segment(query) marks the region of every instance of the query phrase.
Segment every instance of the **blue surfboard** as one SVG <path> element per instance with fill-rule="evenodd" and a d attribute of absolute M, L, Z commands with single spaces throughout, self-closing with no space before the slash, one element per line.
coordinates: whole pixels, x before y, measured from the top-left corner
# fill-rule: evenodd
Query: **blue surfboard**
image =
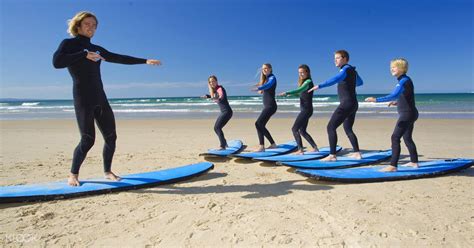
<path fill-rule="evenodd" d="M 360 168 L 341 169 L 329 170 L 318 170 L 298 169 L 296 172 L 309 177 L 319 180 L 355 183 L 370 182 L 376 182 L 400 180 L 405 180 L 422 178 L 433 177 L 459 171 L 470 167 L 474 164 L 474 160 L 470 159 L 455 159 L 451 160 L 438 160 L 419 163 L 419 168 L 405 167 L 398 167 L 398 172 L 379 172 L 380 169 L 384 168 L 384 166 L 376 166 Z"/>
<path fill-rule="evenodd" d="M 387 151 L 371 152 L 362 153 L 362 159 L 357 159 L 346 157 L 337 157 L 337 161 L 332 162 L 328 162 L 317 160 L 300 161 L 290 162 L 277 162 L 277 164 L 291 167 L 295 168 L 308 169 L 338 169 L 343 168 L 356 167 L 369 164 L 376 163 L 386 160 L 390 158 L 392 154 L 391 150 L 385 150 Z"/>
<path fill-rule="evenodd" d="M 230 155 L 231 157 L 240 158 L 251 159 L 259 157 L 265 157 L 279 155 L 291 152 L 297 149 L 297 146 L 295 141 L 291 141 L 286 143 L 280 144 L 275 148 L 269 149 L 267 149 L 263 152 L 251 152 L 236 154 Z"/>
<path fill-rule="evenodd" d="M 200 156 L 209 156 L 222 157 L 226 157 L 229 155 L 237 153 L 243 148 L 243 144 L 242 141 L 238 140 L 232 140 L 228 142 L 227 143 L 228 147 L 224 150 L 214 149 L 209 149 L 206 153 L 202 153 L 198 155 Z"/>
<path fill-rule="evenodd" d="M 204 173 L 212 169 L 214 165 L 208 162 L 193 164 L 164 170 L 121 176 L 122 181 L 112 181 L 105 179 L 94 179 L 80 180 L 81 185 L 76 187 L 70 186 L 64 181 L 38 184 L 7 186 L 0 186 L 0 203 L 26 202 L 31 201 L 41 201 L 61 199 L 76 197 L 86 195 L 102 194 L 107 193 L 149 187 L 181 181 Z"/>
<path fill-rule="evenodd" d="M 274 162 L 283 162 L 298 161 L 311 160 L 320 159 L 325 157 L 329 155 L 330 151 L 330 147 L 323 147 L 319 149 L 319 152 L 306 152 L 302 155 L 290 154 L 281 155 L 265 157 L 259 157 L 252 159 L 257 161 Z M 342 147 L 338 146 L 336 148 L 336 152 L 342 151 Z"/>

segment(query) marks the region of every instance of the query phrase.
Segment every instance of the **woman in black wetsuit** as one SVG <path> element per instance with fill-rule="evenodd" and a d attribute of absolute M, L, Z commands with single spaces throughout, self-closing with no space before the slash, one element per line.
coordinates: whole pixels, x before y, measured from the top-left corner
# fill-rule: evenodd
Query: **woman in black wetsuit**
<path fill-rule="evenodd" d="M 327 130 L 330 147 L 330 155 L 320 161 L 336 161 L 337 134 L 336 129 L 342 124 L 353 148 L 353 153 L 348 156 L 357 159 L 361 159 L 361 155 L 359 150 L 359 146 L 357 137 L 353 131 L 353 127 L 355 120 L 356 113 L 358 109 L 358 103 L 356 95 L 356 87 L 361 86 L 363 82 L 354 67 L 348 64 L 349 58 L 349 53 L 344 50 L 337 50 L 334 55 L 334 61 L 336 66 L 340 68 L 340 72 L 335 76 L 320 84 L 315 86 L 308 91 L 316 90 L 338 84 L 337 89 L 340 103 L 334 112 L 327 126 Z"/>
<path fill-rule="evenodd" d="M 258 152 L 265 151 L 264 142 L 264 137 L 266 137 L 270 143 L 270 146 L 267 148 L 274 148 L 277 146 L 266 126 L 267 123 L 271 117 L 277 110 L 277 106 L 275 98 L 275 92 L 277 84 L 276 77 L 272 73 L 272 68 L 271 64 L 267 63 L 262 65 L 260 82 L 257 85 L 253 90 L 263 94 L 263 103 L 264 107 L 260 115 L 256 120 L 255 124 L 257 131 L 259 142 L 259 147 L 256 151 Z"/>
<path fill-rule="evenodd" d="M 303 64 L 298 67 L 298 72 L 299 76 L 298 83 L 298 88 L 293 90 L 280 93 L 279 96 L 284 96 L 299 95 L 300 99 L 300 112 L 297 117 L 292 128 L 292 132 L 298 146 L 298 151 L 294 154 L 303 154 L 304 152 L 301 135 L 305 138 L 312 147 L 311 152 L 317 152 L 319 151 L 317 146 L 313 139 L 307 131 L 307 127 L 310 119 L 313 114 L 313 92 L 308 92 L 308 90 L 314 86 L 313 82 L 311 78 L 311 74 L 310 69 L 308 65 Z"/>
<path fill-rule="evenodd" d="M 228 102 L 227 97 L 226 90 L 220 85 L 218 83 L 217 76 L 211 75 L 208 79 L 209 94 L 201 97 L 204 98 L 208 98 L 213 100 L 219 105 L 221 113 L 217 119 L 214 126 L 214 130 L 219 138 L 220 144 L 220 148 L 218 149 L 224 150 L 227 146 L 227 142 L 224 136 L 222 129 L 227 123 L 231 119 L 233 112 Z"/>
<path fill-rule="evenodd" d="M 108 51 L 102 47 L 92 44 L 90 40 L 94 35 L 98 24 L 97 18 L 91 12 L 79 12 L 70 20 L 68 31 L 73 38 L 63 40 L 54 54 L 53 59 L 53 64 L 55 68 L 67 68 L 73 80 L 73 94 L 76 117 L 81 137 L 81 141 L 75 149 L 72 162 L 71 174 L 68 180 L 68 184 L 72 186 L 79 186 L 80 184 L 78 177 L 80 167 L 89 151 L 95 142 L 95 134 L 94 119 L 105 140 L 103 151 L 104 174 L 106 178 L 112 180 L 120 180 L 120 178 L 111 171 L 111 166 L 117 138 L 114 115 L 110 106 L 103 88 L 100 71 L 101 61 L 124 64 L 140 64 L 159 65 L 162 63 L 158 60 L 137 58 L 113 53 Z"/>
<path fill-rule="evenodd" d="M 391 61 L 391 75 L 397 77 L 398 82 L 392 93 L 386 96 L 377 98 L 371 97 L 366 98 L 365 101 L 370 102 L 389 102 L 388 106 L 397 105 L 397 112 L 400 114 L 391 137 L 392 156 L 390 165 L 381 170 L 384 172 L 392 172 L 397 171 L 399 156 L 400 158 L 400 139 L 403 138 L 410 154 L 410 162 L 403 166 L 418 167 L 418 156 L 417 149 L 412 137 L 415 122 L 418 118 L 418 111 L 415 105 L 415 101 L 414 86 L 412 80 L 406 74 L 408 70 L 408 62 L 404 59 L 396 59 Z"/>

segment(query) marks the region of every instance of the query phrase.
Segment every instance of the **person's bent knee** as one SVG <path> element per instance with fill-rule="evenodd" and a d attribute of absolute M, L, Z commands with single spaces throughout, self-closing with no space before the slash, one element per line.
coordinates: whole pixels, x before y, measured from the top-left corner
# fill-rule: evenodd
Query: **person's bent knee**
<path fill-rule="evenodd" d="M 106 136 L 105 141 L 105 142 L 109 144 L 111 143 L 115 143 L 117 139 L 117 135 L 116 132 L 114 132 Z"/>
<path fill-rule="evenodd" d="M 95 142 L 95 137 L 88 135 L 84 135 L 81 137 L 80 146 L 83 152 L 88 152 L 93 146 Z"/>

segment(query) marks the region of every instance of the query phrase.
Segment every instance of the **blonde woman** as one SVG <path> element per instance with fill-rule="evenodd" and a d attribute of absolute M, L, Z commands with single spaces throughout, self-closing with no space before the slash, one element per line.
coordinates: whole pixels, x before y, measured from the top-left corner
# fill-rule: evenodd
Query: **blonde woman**
<path fill-rule="evenodd" d="M 277 84 L 276 78 L 272 72 L 272 68 L 271 64 L 267 63 L 262 65 L 260 82 L 258 83 L 256 88 L 252 89 L 255 91 L 259 91 L 263 96 L 263 103 L 264 107 L 260 115 L 256 120 L 255 124 L 257 131 L 259 142 L 259 148 L 255 151 L 260 152 L 265 151 L 264 142 L 264 137 L 266 137 L 270 143 L 270 146 L 267 148 L 274 148 L 277 146 L 266 126 L 267 123 L 271 117 L 277 110 L 277 106 L 275 98 L 275 92 Z"/>
<path fill-rule="evenodd" d="M 160 60 L 138 58 L 112 53 L 100 46 L 91 43 L 91 39 L 95 34 L 98 23 L 96 16 L 92 13 L 83 11 L 76 14 L 69 22 L 68 32 L 73 38 L 63 40 L 54 54 L 53 59 L 53 64 L 55 68 L 67 68 L 73 80 L 73 94 L 76 117 L 81 137 L 80 143 L 75 147 L 72 163 L 71 173 L 68 180 L 68 184 L 72 186 L 79 186 L 79 170 L 81 165 L 86 157 L 87 153 L 92 147 L 95 141 L 95 134 L 94 119 L 99 128 L 105 141 L 103 152 L 104 174 L 106 178 L 116 181 L 121 179 L 111 171 L 111 166 L 117 138 L 114 115 L 103 88 L 103 84 L 101 79 L 100 66 L 102 61 L 124 64 L 139 64 L 160 65 Z"/>
<path fill-rule="evenodd" d="M 307 131 L 309 120 L 313 113 L 313 91 L 309 92 L 307 91 L 314 86 L 313 82 L 311 78 L 311 74 L 310 69 L 308 65 L 303 64 L 298 67 L 298 72 L 299 76 L 298 83 L 298 88 L 294 90 L 280 93 L 279 96 L 283 96 L 300 95 L 300 112 L 297 117 L 292 128 L 293 135 L 296 141 L 298 146 L 298 150 L 295 154 L 303 154 L 304 152 L 301 135 L 303 136 L 313 148 L 312 152 L 317 152 L 319 151 L 317 146 L 313 139 Z"/>
<path fill-rule="evenodd" d="M 207 98 L 212 100 L 218 104 L 220 108 L 221 113 L 217 119 L 214 126 L 214 130 L 219 138 L 220 144 L 220 150 L 224 150 L 227 146 L 227 142 L 224 136 L 222 129 L 232 117 L 233 113 L 228 101 L 226 91 L 222 86 L 218 84 L 218 80 L 216 76 L 211 75 L 208 79 L 209 94 L 201 97 L 202 98 Z"/>
<path fill-rule="evenodd" d="M 397 122 L 391 138 L 392 153 L 391 164 L 380 171 L 391 172 L 397 171 L 397 167 L 400 155 L 400 141 L 402 136 L 409 151 L 410 157 L 410 163 L 405 164 L 405 166 L 418 167 L 418 156 L 416 146 L 413 140 L 412 135 L 415 121 L 418 119 L 418 111 L 415 105 L 415 101 L 414 86 L 411 78 L 406 75 L 408 68 L 408 61 L 402 58 L 391 60 L 390 67 L 392 76 L 397 78 L 398 82 L 392 93 L 386 96 L 377 98 L 369 97 L 364 100 L 367 102 L 389 102 L 388 106 L 397 105 L 397 111 L 399 114 L 399 118 Z"/>

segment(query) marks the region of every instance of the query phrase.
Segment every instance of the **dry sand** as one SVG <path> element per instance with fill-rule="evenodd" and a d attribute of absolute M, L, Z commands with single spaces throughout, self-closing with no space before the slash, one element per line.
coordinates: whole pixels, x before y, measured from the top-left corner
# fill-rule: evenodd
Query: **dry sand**
<path fill-rule="evenodd" d="M 223 247 L 275 247 L 279 246 L 298 247 L 474 247 L 474 219 L 473 168 L 443 177 L 382 183 L 352 184 L 323 183 L 289 172 L 287 168 L 258 163 L 241 163 L 231 160 L 215 162 L 215 169 L 204 175 L 184 182 L 140 190 L 48 202 L 0 205 L 0 246 L 102 246 Z M 210 147 L 218 147 L 218 140 L 212 130 L 214 119 L 177 120 L 117 120 L 118 138 L 113 170 L 122 175 L 156 170 L 204 161 L 198 154 Z M 31 121 L 1 121 L 1 148 L 0 185 L 9 185 L 65 180 L 69 172 L 73 149 L 80 138 L 74 120 L 35 120 Z M 415 125 L 414 138 L 422 161 L 441 158 L 474 157 L 474 120 L 443 120 L 421 119 Z M 386 149 L 390 147 L 390 137 L 395 119 L 358 119 L 354 129 L 364 150 Z M 233 119 L 224 130 L 228 139 L 239 138 L 252 149 L 258 144 L 252 119 Z M 80 178 L 98 177 L 102 174 L 102 139 L 100 133 L 82 168 Z M 272 119 L 268 126 L 277 142 L 285 142 L 292 139 L 290 129 L 293 119 Z M 320 146 L 327 146 L 325 128 L 328 118 L 312 118 L 309 131 Z M 350 147 L 341 127 L 339 133 L 340 146 Z M 407 149 L 403 146 L 401 155 L 407 155 Z"/>

